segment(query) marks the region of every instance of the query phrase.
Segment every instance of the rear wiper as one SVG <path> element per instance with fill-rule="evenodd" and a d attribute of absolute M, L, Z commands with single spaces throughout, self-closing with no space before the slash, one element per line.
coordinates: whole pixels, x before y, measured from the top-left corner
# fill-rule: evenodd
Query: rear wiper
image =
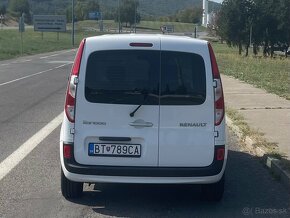
<path fill-rule="evenodd" d="M 146 91 L 142 93 L 144 96 L 143 100 L 139 106 L 133 111 L 130 113 L 130 117 L 134 117 L 135 114 L 139 109 L 146 101 L 149 95 L 150 94 Z"/>

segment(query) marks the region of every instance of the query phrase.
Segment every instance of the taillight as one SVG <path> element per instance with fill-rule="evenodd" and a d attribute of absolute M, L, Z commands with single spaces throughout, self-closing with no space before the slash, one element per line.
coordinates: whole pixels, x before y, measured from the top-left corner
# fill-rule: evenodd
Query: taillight
<path fill-rule="evenodd" d="M 79 73 L 81 62 L 83 51 L 85 43 L 85 39 L 83 39 L 80 43 L 76 56 L 74 62 L 72 70 L 72 75 L 78 75 Z"/>
<path fill-rule="evenodd" d="M 225 148 L 217 148 L 216 155 L 216 159 L 219 161 L 224 160 L 225 152 Z"/>
<path fill-rule="evenodd" d="M 210 55 L 212 72 L 215 85 L 214 95 L 215 101 L 215 125 L 218 126 L 222 121 L 224 117 L 225 110 L 224 109 L 224 98 L 223 93 L 222 84 L 218 67 L 214 53 L 211 45 L 208 42 L 209 53 Z"/>
<path fill-rule="evenodd" d="M 72 156 L 72 148 L 71 144 L 63 144 L 63 155 L 65 159 L 70 159 Z"/>
<path fill-rule="evenodd" d="M 75 116 L 75 100 L 77 87 L 78 79 L 83 51 L 85 43 L 85 39 L 84 38 L 81 42 L 75 58 L 71 73 L 70 79 L 69 80 L 67 89 L 66 93 L 65 108 L 65 112 L 67 117 L 70 122 L 74 122 Z"/>

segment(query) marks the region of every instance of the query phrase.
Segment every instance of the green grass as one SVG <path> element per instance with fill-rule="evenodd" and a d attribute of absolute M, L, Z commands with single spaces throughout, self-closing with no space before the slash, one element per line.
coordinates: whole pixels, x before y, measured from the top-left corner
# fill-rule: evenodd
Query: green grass
<path fill-rule="evenodd" d="M 245 57 L 239 56 L 236 48 L 230 48 L 224 44 L 215 43 L 213 44 L 221 72 L 227 75 L 233 76 L 239 79 L 252 84 L 269 92 L 274 93 L 285 98 L 290 99 L 289 86 L 289 80 L 290 58 L 286 59 L 280 59 Z M 70 32 L 59 34 L 59 40 L 57 40 L 57 33 L 43 33 L 43 40 L 40 32 L 34 32 L 33 29 L 27 29 L 23 34 L 23 55 L 28 55 L 59 50 L 72 48 L 71 41 L 71 36 Z M 0 30 L 0 60 L 14 58 L 21 55 L 21 40 L 19 30 Z M 76 24 L 76 32 L 75 45 L 77 46 L 82 38 L 89 36 L 102 34 L 96 31 L 99 27 L 96 21 L 83 21 Z M 166 24 L 170 24 L 167 22 L 142 21 L 138 26 L 139 30 L 144 29 L 159 30 L 160 26 Z M 175 27 L 175 32 L 192 32 L 195 25 L 191 24 L 171 22 Z M 111 20 L 104 20 L 104 33 L 108 33 L 107 30 L 117 30 L 117 23 Z"/>
<path fill-rule="evenodd" d="M 287 155 L 280 152 L 279 151 L 277 143 L 273 143 L 269 142 L 264 138 L 264 134 L 260 132 L 257 130 L 252 129 L 249 125 L 245 120 L 241 113 L 234 109 L 230 108 L 227 107 L 226 110 L 228 117 L 232 120 L 233 124 L 239 128 L 241 135 L 240 141 L 241 140 L 242 144 L 247 136 L 254 140 L 254 147 L 258 147 L 265 151 L 266 153 L 266 157 L 270 157 L 279 160 L 279 163 L 282 168 L 287 170 L 290 174 L 290 161 L 288 160 L 287 159 Z M 252 148 L 250 152 L 255 152 Z"/>
<path fill-rule="evenodd" d="M 241 135 L 241 141 L 243 142 L 247 136 L 254 140 L 255 144 L 253 146 L 262 148 L 268 154 L 273 156 L 274 154 L 277 158 L 278 155 L 282 156 L 282 154 L 278 152 L 277 147 L 278 149 L 278 147 L 277 143 L 268 142 L 264 137 L 264 134 L 250 127 L 248 123 L 245 120 L 241 113 L 234 109 L 226 107 L 226 112 L 229 118 L 232 120 L 233 124 L 239 128 Z"/>
<path fill-rule="evenodd" d="M 27 29 L 23 34 L 23 55 L 29 55 L 47 52 L 60 50 L 72 48 L 71 40 L 71 36 L 70 32 L 64 33 L 59 33 L 59 40 L 57 40 L 57 33 L 43 33 L 43 40 L 41 32 L 34 32 L 33 29 Z M 0 60 L 4 60 L 21 56 L 21 36 L 18 30 L 0 30 Z M 75 40 L 75 46 L 79 46 L 78 45 L 81 39 L 88 36 L 94 35 L 97 33 L 89 32 L 78 32 L 77 30 Z"/>
<path fill-rule="evenodd" d="M 160 31 L 160 26 L 168 24 L 173 25 L 174 25 L 174 31 L 177 32 L 193 32 L 194 30 L 195 25 L 193 24 L 188 23 L 172 22 L 150 21 L 141 21 L 137 26 L 137 33 L 138 31 L 147 30 Z M 99 29 L 99 25 L 97 21 L 88 20 L 86 21 L 82 21 L 78 22 L 76 26 L 80 30 L 84 29 L 91 28 Z M 104 31 L 113 30 L 117 30 L 118 28 L 118 23 L 117 23 L 112 20 L 105 20 L 103 21 L 104 27 Z M 205 31 L 204 27 L 198 27 L 199 32 L 200 31 Z M 122 27 L 126 29 L 124 26 Z"/>
<path fill-rule="evenodd" d="M 235 48 L 230 48 L 224 44 L 214 43 L 213 45 L 221 73 L 235 77 L 246 82 L 254 85 L 259 88 L 262 88 L 266 90 L 271 93 L 274 93 L 289 100 L 290 100 L 289 86 L 290 86 L 289 79 L 290 75 L 290 58 L 270 58 L 256 57 L 256 58 L 252 56 L 246 57 L 238 55 L 238 50 Z"/>
<path fill-rule="evenodd" d="M 57 33 L 44 33 L 42 38 L 42 34 L 39 32 L 34 32 L 33 29 L 27 29 L 23 34 L 23 54 L 21 54 L 21 39 L 20 34 L 17 29 L 11 30 L 0 29 L 0 60 L 10 59 L 24 55 L 29 55 L 41 53 L 72 48 L 71 41 L 71 34 L 69 30 L 65 33 L 59 33 L 59 40 L 57 40 Z M 97 21 L 85 21 L 77 22 L 75 27 L 76 29 L 75 46 L 77 46 L 82 38 L 90 36 L 117 32 L 118 24 L 112 20 L 104 20 L 104 33 L 99 33 L 99 25 Z M 148 30 L 152 30 L 159 31 L 161 25 L 168 24 L 172 24 L 175 28 L 175 32 L 193 32 L 194 24 L 171 22 L 164 22 L 142 21 L 137 27 L 137 31 Z M 71 29 L 71 25 L 69 24 L 67 29 Z M 203 30 L 201 26 L 198 30 Z"/>
<path fill-rule="evenodd" d="M 194 30 L 195 25 L 194 24 L 186 23 L 174 22 L 170 22 L 152 21 L 141 21 L 140 24 L 137 25 L 138 28 L 146 28 L 154 30 L 160 30 L 160 27 L 164 25 L 173 25 L 174 27 L 174 31 L 177 32 L 193 32 Z M 197 28 L 200 30 L 201 30 L 201 27 Z"/>

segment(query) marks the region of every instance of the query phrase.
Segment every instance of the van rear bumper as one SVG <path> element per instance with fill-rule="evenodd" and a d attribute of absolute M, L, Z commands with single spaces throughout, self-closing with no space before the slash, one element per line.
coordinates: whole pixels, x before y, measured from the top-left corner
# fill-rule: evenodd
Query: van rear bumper
<path fill-rule="evenodd" d="M 224 148 L 226 147 L 224 145 L 220 146 L 215 146 L 215 153 L 213 162 L 209 166 L 203 167 L 140 167 L 118 166 L 106 166 L 84 165 L 80 164 L 75 161 L 73 154 L 71 159 L 63 159 L 64 166 L 69 173 L 85 175 L 104 176 L 109 176 L 132 177 L 192 177 L 204 177 L 218 175 L 222 171 L 224 163 L 224 159 L 222 160 L 217 160 L 217 149 Z"/>

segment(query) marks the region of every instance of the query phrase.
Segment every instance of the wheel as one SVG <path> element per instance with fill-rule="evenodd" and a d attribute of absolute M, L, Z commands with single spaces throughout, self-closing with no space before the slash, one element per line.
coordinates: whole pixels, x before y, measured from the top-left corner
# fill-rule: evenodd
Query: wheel
<path fill-rule="evenodd" d="M 81 197 L 83 190 L 83 183 L 79 182 L 74 182 L 67 179 L 64 174 L 62 168 L 61 171 L 61 190 L 62 194 L 66 199 L 77 198 Z"/>
<path fill-rule="evenodd" d="M 225 175 L 224 173 L 220 181 L 217 182 L 212 184 L 208 184 L 202 185 L 202 193 L 205 200 L 212 201 L 216 201 L 216 202 L 221 200 L 223 196 L 224 190 L 225 179 Z"/>

